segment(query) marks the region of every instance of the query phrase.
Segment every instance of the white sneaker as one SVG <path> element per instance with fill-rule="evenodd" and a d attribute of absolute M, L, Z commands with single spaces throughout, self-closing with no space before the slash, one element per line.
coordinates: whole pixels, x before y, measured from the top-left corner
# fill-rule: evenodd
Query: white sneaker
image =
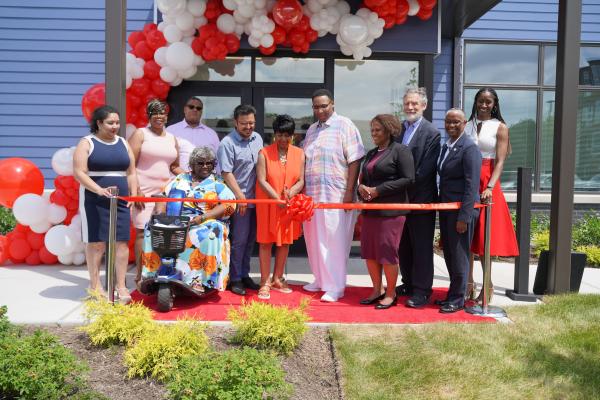
<path fill-rule="evenodd" d="M 336 302 L 341 298 L 343 297 L 343 292 L 338 292 L 328 291 L 330 292 L 326 292 L 321 298 L 321 301 L 328 302 Z"/>
<path fill-rule="evenodd" d="M 312 282 L 314 283 L 308 284 L 303 286 L 303 289 L 310 292 L 317 292 L 321 291 L 321 289 L 317 282 Z"/>

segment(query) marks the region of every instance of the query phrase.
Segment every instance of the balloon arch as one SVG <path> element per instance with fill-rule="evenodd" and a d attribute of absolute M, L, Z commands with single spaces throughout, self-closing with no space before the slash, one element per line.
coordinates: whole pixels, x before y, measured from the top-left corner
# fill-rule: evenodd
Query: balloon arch
<path fill-rule="evenodd" d="M 147 24 L 144 28 L 129 35 L 128 42 L 132 49 L 126 56 L 126 116 L 128 133 L 148 123 L 145 106 L 151 98 L 167 99 L 170 88 L 195 75 L 198 67 L 206 62 L 223 59 L 239 50 L 241 36 L 245 34 L 250 45 L 264 55 L 273 54 L 278 47 L 288 48 L 297 53 L 308 53 L 311 43 L 328 34 L 335 34 L 342 53 L 357 60 L 371 56 L 370 45 L 381 36 L 384 30 L 405 22 L 410 15 L 425 20 L 430 19 L 437 0 L 364 0 L 359 10 L 353 15 L 346 0 L 306 0 L 304 6 L 297 0 L 156 0 L 164 20 L 158 24 Z M 73 148 L 65 148 L 57 151 L 52 158 L 52 167 L 58 176 L 54 179 L 55 190 L 48 196 L 43 196 L 44 182 L 42 173 L 32 162 L 19 158 L 0 159 L 0 204 L 12 209 L 18 223 L 15 230 L 0 238 L 0 265 L 8 260 L 15 264 L 81 264 L 85 263 L 84 246 L 81 240 L 81 219 L 78 214 L 79 198 L 79 184 L 73 177 L 72 164 Z M 88 89 L 82 99 L 82 113 L 89 122 L 93 109 L 105 103 L 105 84 L 99 83 Z M 134 234 L 129 247 L 133 250 Z"/>

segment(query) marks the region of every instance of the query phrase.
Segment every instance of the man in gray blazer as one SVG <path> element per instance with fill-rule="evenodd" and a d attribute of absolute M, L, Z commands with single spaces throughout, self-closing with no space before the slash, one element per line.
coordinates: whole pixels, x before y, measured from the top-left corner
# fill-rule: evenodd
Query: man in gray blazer
<path fill-rule="evenodd" d="M 462 202 L 459 210 L 440 211 L 440 228 L 444 257 L 450 278 L 450 285 L 447 298 L 439 303 L 441 305 L 440 312 L 445 313 L 451 313 L 464 309 L 464 300 L 469 267 L 470 247 L 479 212 L 474 207 L 475 203 L 479 202 L 479 184 L 482 159 L 478 146 L 464 132 L 466 120 L 463 110 L 453 108 L 446 113 L 445 122 L 445 129 L 449 137 L 447 143 L 443 145 L 438 162 L 438 181 L 440 202 Z"/>
<path fill-rule="evenodd" d="M 436 169 L 440 148 L 440 132 L 428 121 L 423 117 L 423 113 L 427 106 L 427 96 L 424 88 L 407 90 L 403 98 L 404 112 L 407 118 L 403 123 L 403 129 L 396 141 L 408 146 L 412 153 L 414 162 L 415 176 L 414 184 L 408 189 L 409 203 L 437 203 L 438 192 L 436 184 Z M 396 290 L 397 295 L 410 297 L 406 302 L 407 307 L 420 308 L 428 304 L 432 289 L 434 270 L 433 257 L 433 247 L 436 211 L 413 211 L 407 215 L 399 248 L 400 269 L 402 277 L 402 285 L 398 286 Z"/>

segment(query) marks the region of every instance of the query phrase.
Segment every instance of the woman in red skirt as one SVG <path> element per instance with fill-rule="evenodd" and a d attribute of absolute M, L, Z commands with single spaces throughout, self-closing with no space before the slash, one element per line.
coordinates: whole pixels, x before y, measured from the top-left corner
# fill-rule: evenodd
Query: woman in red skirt
<path fill-rule="evenodd" d="M 476 93 L 470 118 L 464 131 L 478 144 L 483 160 L 480 178 L 480 192 L 481 202 L 492 202 L 491 223 L 490 256 L 517 256 L 519 251 L 510 213 L 503 193 L 501 189 L 500 180 L 505 160 L 510 152 L 509 131 L 501 115 L 499 101 L 496 91 L 491 88 L 482 88 Z M 467 297 L 473 300 L 475 290 L 473 278 L 473 254 L 478 254 L 481 260 L 484 252 L 484 238 L 485 212 L 482 208 L 475 232 L 471 249 L 471 265 L 467 290 Z M 493 286 L 490 279 L 489 283 L 490 287 L 488 292 L 490 301 L 493 291 Z M 476 300 L 481 301 L 483 294 L 483 290 Z"/>

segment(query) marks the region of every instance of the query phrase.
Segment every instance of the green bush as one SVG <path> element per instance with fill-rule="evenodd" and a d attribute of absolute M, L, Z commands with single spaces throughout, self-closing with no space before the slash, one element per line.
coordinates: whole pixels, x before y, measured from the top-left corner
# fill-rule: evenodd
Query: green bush
<path fill-rule="evenodd" d="M 591 267 L 600 267 L 600 246 L 580 246 L 576 248 L 576 251 L 581 252 L 586 254 L 587 259 L 586 264 Z"/>
<path fill-rule="evenodd" d="M 550 234 L 549 230 L 544 230 L 533 234 L 532 241 L 533 254 L 538 258 L 543 250 L 549 250 L 549 242 Z"/>
<path fill-rule="evenodd" d="M 61 345 L 56 337 L 43 330 L 38 330 L 29 336 L 7 335 L 0 337 L 0 390 L 1 398 L 41 399 L 45 400 L 62 399 L 69 397 L 84 388 L 84 382 L 80 375 L 88 368 L 76 359 L 74 355 L 68 349 Z"/>
<path fill-rule="evenodd" d="M 573 225 L 573 234 L 572 239 L 574 248 L 581 246 L 596 246 L 600 244 L 600 217 L 598 214 L 591 213 L 587 214 Z"/>
<path fill-rule="evenodd" d="M 249 348 L 231 350 L 221 353 L 211 353 L 201 356 L 183 358 L 179 363 L 177 368 L 170 377 L 167 387 L 170 399 L 185 400 L 232 400 L 243 399 L 248 400 L 275 399 L 288 399 L 292 393 L 292 386 L 284 381 L 284 373 L 277 359 L 274 355 Z"/>
<path fill-rule="evenodd" d="M 18 329 L 18 328 L 11 324 L 8 319 L 7 314 L 7 306 L 1 306 L 0 309 L 0 338 L 1 338 L 12 333 L 15 333 Z"/>
<path fill-rule="evenodd" d="M 297 347 L 307 330 L 306 322 L 310 319 L 306 311 L 308 300 L 303 300 L 299 308 L 291 309 L 284 306 L 274 306 L 267 303 L 257 302 L 244 303 L 238 310 L 233 308 L 229 310 L 228 317 L 236 331 L 233 340 L 238 343 L 260 349 L 271 349 L 283 354 L 289 354 Z"/>
<path fill-rule="evenodd" d="M 155 324 L 152 318 L 152 312 L 141 303 L 136 302 L 124 305 L 118 303 L 112 304 L 94 295 L 91 299 L 85 302 L 85 316 L 89 323 L 79 329 L 88 334 L 91 342 L 95 345 L 106 346 L 114 344 L 130 344 L 146 333 L 147 331 L 155 329 Z"/>
<path fill-rule="evenodd" d="M 545 213 L 532 213 L 531 218 L 530 229 L 532 237 L 534 234 L 549 230 L 550 222 L 549 214 Z"/>
<path fill-rule="evenodd" d="M 162 325 L 155 324 L 155 328 L 150 330 L 125 351 L 124 358 L 125 364 L 128 368 L 128 377 L 140 376 L 138 377 L 150 376 L 159 380 L 164 380 L 180 359 L 186 356 L 205 354 L 208 350 L 208 338 L 205 332 L 206 324 L 195 321 L 178 321 L 176 324 Z"/>
<path fill-rule="evenodd" d="M 16 220 L 13 214 L 11 209 L 6 208 L 0 205 L 0 235 L 4 235 L 9 232 L 10 232 L 15 228 L 16 224 Z"/>

